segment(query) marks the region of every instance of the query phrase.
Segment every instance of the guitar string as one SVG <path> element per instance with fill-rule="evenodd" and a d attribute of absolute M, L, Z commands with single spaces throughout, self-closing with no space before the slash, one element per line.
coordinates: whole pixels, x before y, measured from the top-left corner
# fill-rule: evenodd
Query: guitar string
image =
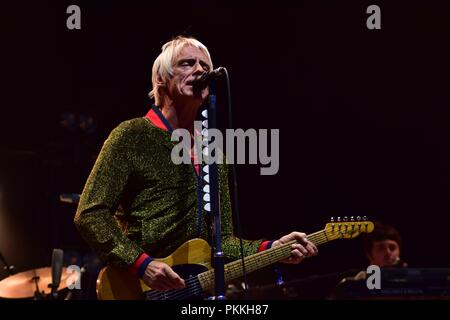
<path fill-rule="evenodd" d="M 190 287 L 199 279 L 195 278 L 191 278 L 186 281 L 186 288 L 179 290 L 171 290 L 164 292 L 155 291 L 154 293 L 147 293 L 147 298 L 155 298 L 159 296 L 165 296 L 168 298 L 176 298 L 181 297 L 187 294 L 189 295 L 204 291 L 200 288 Z M 281 255 L 277 253 L 272 252 L 271 251 L 269 255 L 266 251 L 265 257 L 266 256 L 277 259 L 279 255 L 281 257 L 285 255 L 282 249 L 286 249 L 290 244 L 289 242 L 278 247 L 278 251 L 282 253 Z M 264 257 L 261 254 L 261 257 L 252 257 L 250 262 L 250 266 L 257 266 L 261 264 L 258 262 L 258 258 Z M 226 271 L 232 271 L 240 273 L 241 270 L 229 270 L 232 269 L 236 269 L 237 266 L 240 269 L 238 265 L 240 261 L 234 266 L 232 262 L 229 266 Z M 325 238 L 322 236 L 318 236 L 313 234 L 308 237 L 309 240 L 321 240 L 320 238 Z M 293 240 L 292 244 L 297 241 Z M 205 281 L 209 283 L 211 281 Z"/>
<path fill-rule="evenodd" d="M 158 296 L 166 296 L 169 298 L 179 298 L 184 296 L 188 296 L 203 292 L 203 289 L 200 284 L 199 273 L 196 277 L 190 278 L 186 281 L 186 288 L 179 290 L 170 290 L 166 292 L 160 292 L 153 289 L 154 293 L 146 293 L 146 297 L 151 298 L 155 298 Z M 262 251 L 260 255 L 251 257 L 248 264 L 251 267 L 257 267 L 261 265 L 261 258 L 266 257 L 279 260 L 288 254 L 283 251 L 290 246 L 298 241 L 294 240 L 273 249 L 279 249 L 273 252 Z M 325 230 L 322 230 L 307 236 L 307 239 L 317 245 L 330 241 L 326 235 Z M 242 270 L 239 265 L 242 261 L 236 261 L 228 264 L 226 272 L 232 273 L 235 272 L 240 274 Z M 210 284 L 211 280 L 206 280 L 205 283 Z M 337 231 L 336 234 L 342 234 L 342 232 Z M 356 231 L 355 228 L 351 228 L 351 231 Z M 347 228 L 344 233 L 349 233 Z M 210 272 L 214 270 L 210 270 L 203 273 Z M 194 288 L 191 287 L 195 284 Z"/>
<path fill-rule="evenodd" d="M 146 293 L 148 298 L 156 298 L 157 296 L 162 297 L 160 296 L 166 297 L 170 299 L 175 299 L 180 298 L 184 296 L 188 296 L 197 294 L 202 292 L 203 290 L 198 282 L 194 288 L 190 287 L 199 279 L 195 278 L 191 278 L 186 281 L 186 288 L 179 290 L 170 290 L 166 292 L 162 292 L 156 291 L 150 294 Z M 258 258 L 260 259 L 264 256 L 277 259 L 276 261 L 284 256 L 288 254 L 282 251 L 288 251 L 282 249 L 287 249 L 290 245 L 298 242 L 294 240 L 289 242 L 278 247 L 277 253 L 271 252 L 262 252 L 266 254 L 255 257 L 251 257 L 250 266 L 256 266 L 260 265 Z M 323 241 L 328 241 L 324 235 L 315 233 L 307 237 L 309 241 L 315 242 L 319 244 Z M 240 273 L 242 273 L 238 265 L 240 261 L 237 261 L 238 263 L 234 265 L 231 262 L 227 271 L 234 271 Z M 235 269 L 238 266 L 239 270 L 229 270 L 231 269 Z M 205 281 L 209 284 L 210 281 Z"/>
<path fill-rule="evenodd" d="M 275 252 L 262 251 L 260 255 L 251 257 L 248 264 L 251 267 L 255 266 L 257 267 L 261 265 L 261 259 L 266 256 L 275 260 L 274 262 L 280 260 L 289 255 L 290 250 L 289 246 L 297 242 L 298 241 L 294 240 L 282 245 L 277 248 L 280 249 Z M 336 239 L 345 234 L 348 233 L 354 232 L 356 228 L 352 227 L 353 228 L 346 228 L 343 233 L 341 227 L 339 231 L 332 231 L 335 233 L 339 235 L 339 236 L 331 239 L 326 236 L 325 230 L 322 230 L 307 236 L 308 240 L 312 241 L 317 245 Z M 240 261 L 236 261 L 227 265 L 227 271 L 231 273 L 236 272 L 240 274 L 242 273 L 242 269 L 240 267 Z M 209 285 L 211 280 L 206 281 Z M 273 262 L 266 263 L 267 266 Z M 361 227 L 359 227 L 359 232 L 361 232 Z"/>
<path fill-rule="evenodd" d="M 164 297 L 173 300 L 180 298 L 188 297 L 188 296 L 203 292 L 203 290 L 200 285 L 198 281 L 192 289 L 190 285 L 195 283 L 191 281 L 197 281 L 196 277 L 191 279 L 187 280 L 187 288 L 179 290 L 173 290 L 175 291 L 170 290 L 164 293 L 158 292 L 146 296 L 152 298 L 157 298 Z M 270 255 L 265 254 L 272 258 L 276 258 L 277 259 L 286 255 L 283 251 L 290 251 L 289 245 L 289 243 L 279 246 L 279 250 L 274 255 L 273 251 Z M 258 265 L 258 259 L 253 259 L 250 264 L 252 266 Z M 233 268 L 238 267 L 237 265 L 229 265 Z M 231 268 L 227 268 L 225 272 L 230 271 Z M 297 241 L 292 241 L 293 244 Z M 237 271 L 240 273 L 240 270 L 234 270 Z M 209 285 L 210 281 L 207 281 Z M 256 258 L 261 258 L 261 256 Z M 281 246 L 282 250 L 280 250 Z M 289 250 L 285 250 L 285 249 L 289 249 Z"/>
<path fill-rule="evenodd" d="M 197 278 L 192 278 L 187 281 L 187 288 L 184 289 L 164 292 L 157 292 L 150 294 L 147 293 L 147 297 L 154 298 L 163 296 L 172 300 L 179 298 L 185 297 L 199 293 L 203 292 L 199 282 L 197 282 L 193 289 L 191 286 L 194 282 L 198 280 Z M 309 240 L 318 240 L 317 243 L 318 244 L 323 241 L 328 240 L 323 236 L 319 236 L 315 235 L 313 236 L 308 236 Z M 281 252 L 276 254 L 273 253 L 267 256 L 269 256 L 276 259 L 281 258 L 286 255 L 282 250 L 276 250 L 279 251 Z M 234 269 L 239 265 L 228 265 L 232 268 L 227 268 L 227 271 L 233 271 L 241 273 L 241 270 L 229 270 Z M 291 243 L 288 243 L 278 247 L 279 248 L 286 249 Z M 257 259 L 252 259 L 256 261 L 251 261 L 251 265 L 259 265 Z M 252 257 L 255 258 L 261 258 L 262 254 L 260 257 Z M 297 241 L 293 240 L 292 244 Z M 291 250 L 289 249 L 287 253 Z M 208 283 L 211 281 L 207 281 Z"/>
<path fill-rule="evenodd" d="M 197 282 L 187 281 L 187 288 L 180 290 L 176 290 L 163 293 L 159 292 L 155 292 L 147 295 L 148 298 L 152 299 L 156 299 L 164 297 L 164 299 L 175 300 L 175 299 L 188 297 L 204 291 L 197 279 L 192 279 Z M 205 281 L 209 287 L 211 281 Z M 253 261 L 255 262 L 251 264 L 258 264 L 258 261 Z M 277 260 L 285 255 L 280 255 Z M 238 271 L 240 273 L 243 271 L 240 268 Z M 237 270 L 229 270 L 227 271 L 232 272 Z M 234 268 L 238 266 L 233 266 Z"/>

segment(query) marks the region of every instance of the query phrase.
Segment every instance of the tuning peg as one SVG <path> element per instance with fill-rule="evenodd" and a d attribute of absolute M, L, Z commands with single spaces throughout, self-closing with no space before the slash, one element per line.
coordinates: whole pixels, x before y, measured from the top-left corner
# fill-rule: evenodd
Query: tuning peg
<path fill-rule="evenodd" d="M 337 222 L 341 222 L 341 217 L 337 217 Z"/>
<path fill-rule="evenodd" d="M 367 216 L 363 216 L 362 219 L 363 221 L 367 221 L 367 219 L 368 221 Z"/>
<path fill-rule="evenodd" d="M 344 222 L 347 222 L 348 221 L 348 217 L 346 216 L 344 216 L 343 219 Z"/>
<path fill-rule="evenodd" d="M 354 216 L 351 216 L 350 219 L 351 222 L 355 221 L 354 220 Z"/>
<path fill-rule="evenodd" d="M 334 222 L 334 217 L 331 217 L 330 222 Z"/>
<path fill-rule="evenodd" d="M 361 217 L 359 216 L 357 216 L 357 221 L 361 221 Z"/>

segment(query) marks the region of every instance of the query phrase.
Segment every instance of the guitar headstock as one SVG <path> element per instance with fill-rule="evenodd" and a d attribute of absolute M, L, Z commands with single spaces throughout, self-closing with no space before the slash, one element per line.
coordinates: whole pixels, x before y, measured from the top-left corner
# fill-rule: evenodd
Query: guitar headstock
<path fill-rule="evenodd" d="M 325 230 L 326 235 L 329 240 L 342 238 L 345 239 L 351 239 L 356 237 L 362 233 L 369 233 L 373 231 L 374 227 L 373 222 L 367 220 L 367 217 L 363 217 L 357 216 L 356 218 L 352 216 L 348 217 L 344 216 L 343 218 L 337 216 L 336 220 L 332 217 L 330 223 L 326 223 Z"/>

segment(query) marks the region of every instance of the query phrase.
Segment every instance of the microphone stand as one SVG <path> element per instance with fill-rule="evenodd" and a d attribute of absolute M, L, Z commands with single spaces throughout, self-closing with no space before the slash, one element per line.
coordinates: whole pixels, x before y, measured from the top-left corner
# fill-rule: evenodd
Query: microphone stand
<path fill-rule="evenodd" d="M 210 187 L 211 211 L 211 224 L 213 239 L 213 247 L 214 251 L 213 256 L 213 260 L 215 272 L 215 299 L 220 300 L 225 300 L 225 285 L 224 262 L 224 255 L 222 250 L 221 235 L 221 222 L 220 207 L 219 184 L 218 170 L 217 163 L 215 163 L 209 164 Z M 216 107 L 216 82 L 213 78 L 210 83 L 209 90 L 208 123 L 208 128 L 217 128 Z"/>
<path fill-rule="evenodd" d="M 34 293 L 34 300 L 42 300 L 44 297 L 44 292 L 41 293 L 40 289 L 39 288 L 39 283 L 40 277 L 36 275 L 36 276 L 31 279 L 35 283 L 36 289 Z"/>
<path fill-rule="evenodd" d="M 57 290 L 60 284 L 63 265 L 63 250 L 59 249 L 53 249 L 52 258 L 52 265 L 51 269 L 52 275 L 52 280 L 48 287 L 51 288 L 51 294 L 50 292 L 51 299 L 55 299 L 54 300 L 58 299 L 58 290 Z"/>

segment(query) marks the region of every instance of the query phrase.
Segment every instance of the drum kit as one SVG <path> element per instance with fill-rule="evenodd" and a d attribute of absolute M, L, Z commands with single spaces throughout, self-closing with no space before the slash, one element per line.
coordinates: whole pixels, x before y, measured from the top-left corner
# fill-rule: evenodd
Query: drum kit
<path fill-rule="evenodd" d="M 5 299 L 34 299 L 38 300 L 49 299 L 52 289 L 52 267 L 44 267 L 42 268 L 33 269 L 26 271 L 11 275 L 1 281 L 0 282 L 0 298 Z M 60 292 L 67 290 L 68 286 L 76 282 L 79 275 L 75 273 L 66 272 L 66 268 L 62 267 L 62 271 L 60 284 L 56 290 Z"/>
<path fill-rule="evenodd" d="M 15 273 L 14 267 L 8 264 L 4 256 L 0 252 L 0 260 L 4 265 L 4 269 L 9 276 L 0 281 L 0 299 L 33 299 L 37 300 L 58 299 L 65 296 L 65 300 L 72 295 L 70 293 L 66 294 L 73 286 L 76 283 L 80 281 L 81 273 L 74 272 L 69 268 L 63 267 L 63 252 L 59 249 L 53 249 L 52 266 L 31 269 L 20 273 Z M 79 195 L 75 194 L 64 194 L 60 196 L 62 202 L 77 203 L 79 199 Z"/>

